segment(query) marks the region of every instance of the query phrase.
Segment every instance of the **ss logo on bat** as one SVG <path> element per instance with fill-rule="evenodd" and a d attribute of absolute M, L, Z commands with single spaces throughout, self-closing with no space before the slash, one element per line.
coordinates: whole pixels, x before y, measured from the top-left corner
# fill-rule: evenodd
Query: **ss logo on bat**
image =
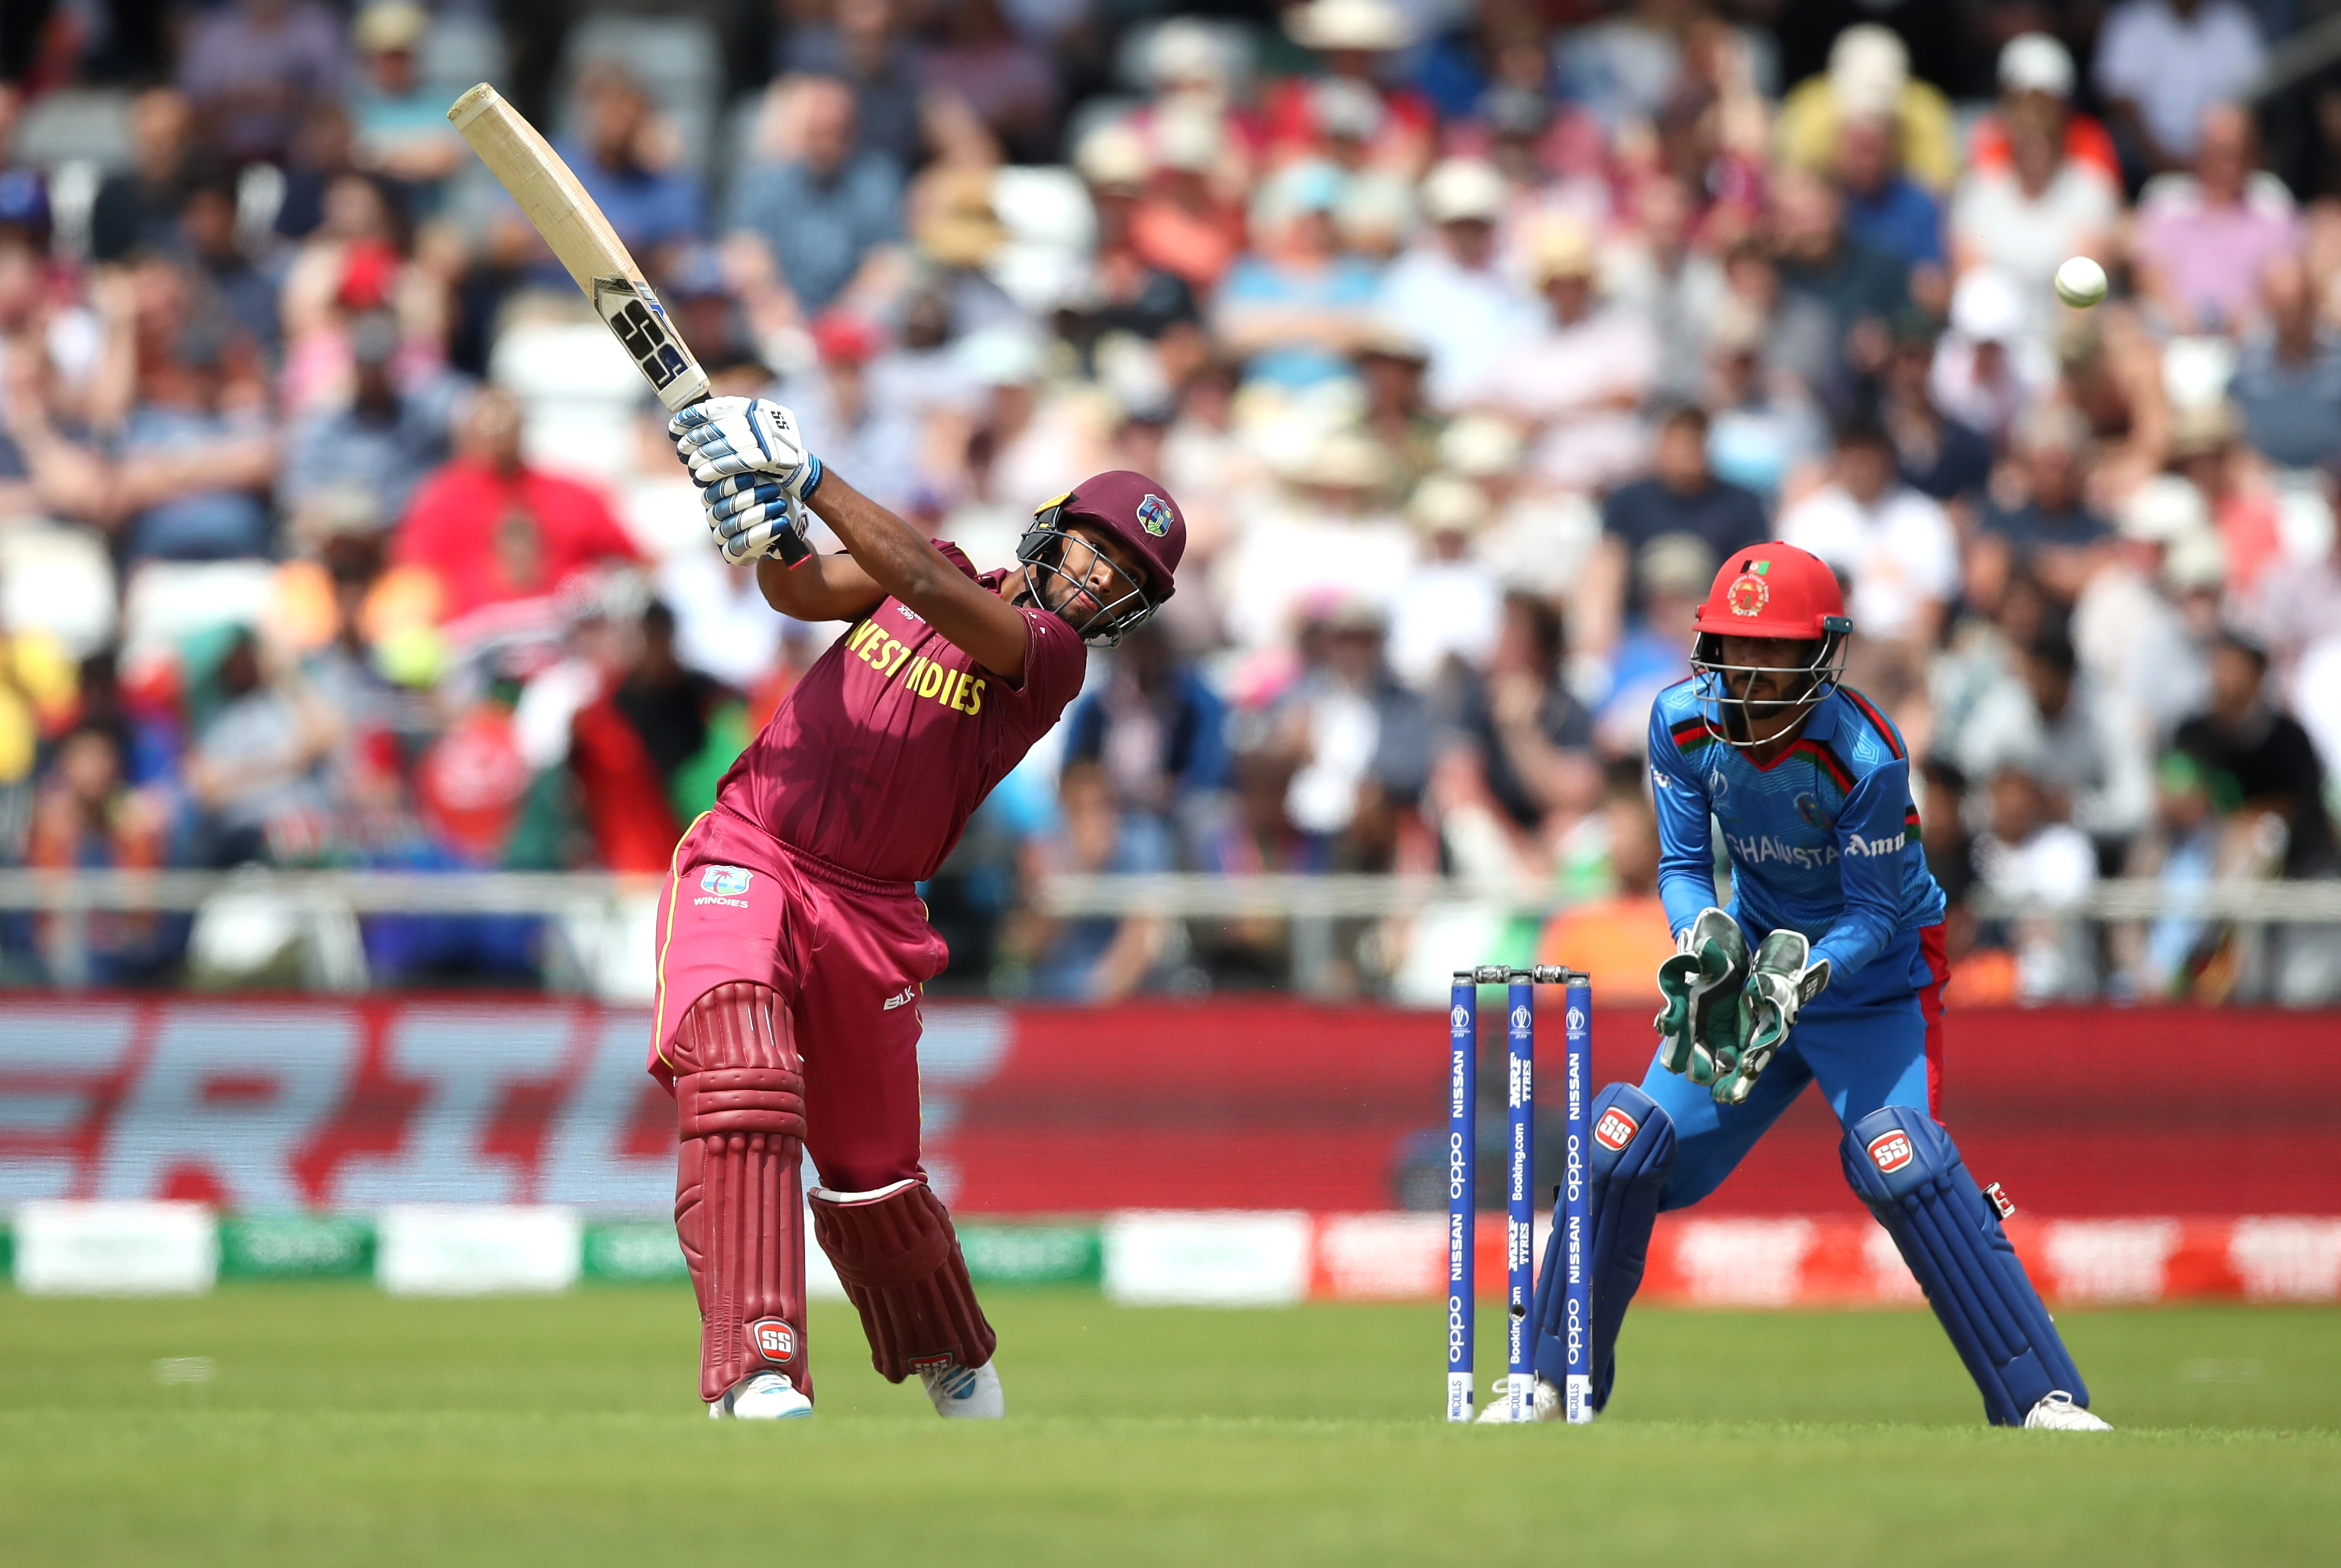
<path fill-rule="evenodd" d="M 643 297 L 646 291 L 640 291 L 623 279 L 597 280 L 595 303 L 613 331 L 654 387 L 662 388 L 685 371 L 685 362 L 665 327 L 654 301 Z"/>

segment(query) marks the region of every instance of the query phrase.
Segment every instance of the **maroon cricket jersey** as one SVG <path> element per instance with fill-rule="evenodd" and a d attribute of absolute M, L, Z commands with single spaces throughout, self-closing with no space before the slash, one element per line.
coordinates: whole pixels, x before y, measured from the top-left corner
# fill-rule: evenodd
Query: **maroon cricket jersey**
<path fill-rule="evenodd" d="M 782 700 L 771 719 L 721 780 L 718 805 L 756 824 L 784 843 L 855 873 L 882 880 L 923 881 L 941 866 L 977 806 L 1057 720 L 1083 683 L 1087 649 L 1073 629 L 1057 615 L 1032 606 L 1021 610 L 1027 626 L 1023 681 L 1016 688 L 983 668 L 891 596 L 823 654 Z M 1007 571 L 979 575 L 959 547 L 938 540 L 935 546 L 970 578 L 996 590 Z"/>

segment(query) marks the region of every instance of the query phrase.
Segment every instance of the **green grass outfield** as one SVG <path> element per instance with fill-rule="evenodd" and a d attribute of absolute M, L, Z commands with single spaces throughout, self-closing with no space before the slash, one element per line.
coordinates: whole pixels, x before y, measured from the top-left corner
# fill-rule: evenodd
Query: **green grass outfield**
<path fill-rule="evenodd" d="M 1924 1313 L 1639 1313 L 1627 1329 L 1619 1397 L 1594 1428 L 1456 1429 L 1441 1424 L 1435 1306 L 1329 1305 L 1271 1311 L 1130 1310 L 1074 1293 L 993 1293 L 1011 1420 L 1001 1427 L 940 1424 L 917 1392 L 876 1380 L 845 1308 L 814 1311 L 822 1414 L 782 1425 L 709 1423 L 695 1399 L 695 1322 L 685 1291 L 611 1286 L 546 1299 L 394 1301 L 364 1285 L 275 1284 L 184 1301 L 35 1300 L 0 1290 L 0 1561 L 10 1564 L 652 1563 L 2275 1563 L 2341 1560 L 2341 1312 L 2303 1309 L 2167 1309 L 2065 1315 L 2064 1328 L 2117 1434 L 2109 1439 L 1987 1431 L 1967 1378 Z M 1480 1343 L 1500 1363 L 1498 1314 L 1488 1311 Z"/>

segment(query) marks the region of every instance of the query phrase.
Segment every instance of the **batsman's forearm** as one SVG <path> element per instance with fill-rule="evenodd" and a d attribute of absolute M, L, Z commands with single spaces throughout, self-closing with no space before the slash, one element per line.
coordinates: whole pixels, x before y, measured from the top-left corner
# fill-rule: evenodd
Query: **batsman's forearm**
<path fill-rule="evenodd" d="M 804 504 L 832 528 L 852 558 L 886 592 L 908 604 L 926 600 L 960 574 L 948 560 L 905 521 L 852 488 L 832 470 L 824 470 L 817 490 Z"/>

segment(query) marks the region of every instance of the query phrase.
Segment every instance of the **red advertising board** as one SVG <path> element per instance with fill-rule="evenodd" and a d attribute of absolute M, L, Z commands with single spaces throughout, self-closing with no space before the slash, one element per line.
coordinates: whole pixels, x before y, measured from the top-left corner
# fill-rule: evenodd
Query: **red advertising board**
<path fill-rule="evenodd" d="M 641 1071 L 649 1029 L 641 1011 L 549 1001 L 168 999 L 12 999 L 0 1013 L 0 1205 L 39 1197 L 184 1196 L 245 1210 L 372 1207 L 409 1201 L 543 1202 L 611 1213 L 663 1211 L 672 1184 L 672 1106 Z M 1444 1116 L 1444 1016 L 1270 1000 L 1143 1003 L 1098 1009 L 930 1005 L 922 1074 L 929 1162 L 940 1188 L 966 1214 L 1088 1213 L 1157 1207 L 1384 1211 L 1405 1206 Z M 2341 1213 L 2341 1013 L 2073 1009 L 1954 1012 L 1948 1021 L 1944 1116 L 1979 1180 L 2001 1182 L 2027 1214 L 2069 1216 Z M 1698 1212 L 1701 1216 L 1857 1214 L 1838 1171 L 1834 1119 L 1809 1094 Z M 1639 1077 L 1652 1046 L 1647 1016 L 1610 1010 L 1595 1015 L 1593 1080 Z M 1558 1007 L 1544 1030 L 1548 1088 L 1558 1081 Z"/>

